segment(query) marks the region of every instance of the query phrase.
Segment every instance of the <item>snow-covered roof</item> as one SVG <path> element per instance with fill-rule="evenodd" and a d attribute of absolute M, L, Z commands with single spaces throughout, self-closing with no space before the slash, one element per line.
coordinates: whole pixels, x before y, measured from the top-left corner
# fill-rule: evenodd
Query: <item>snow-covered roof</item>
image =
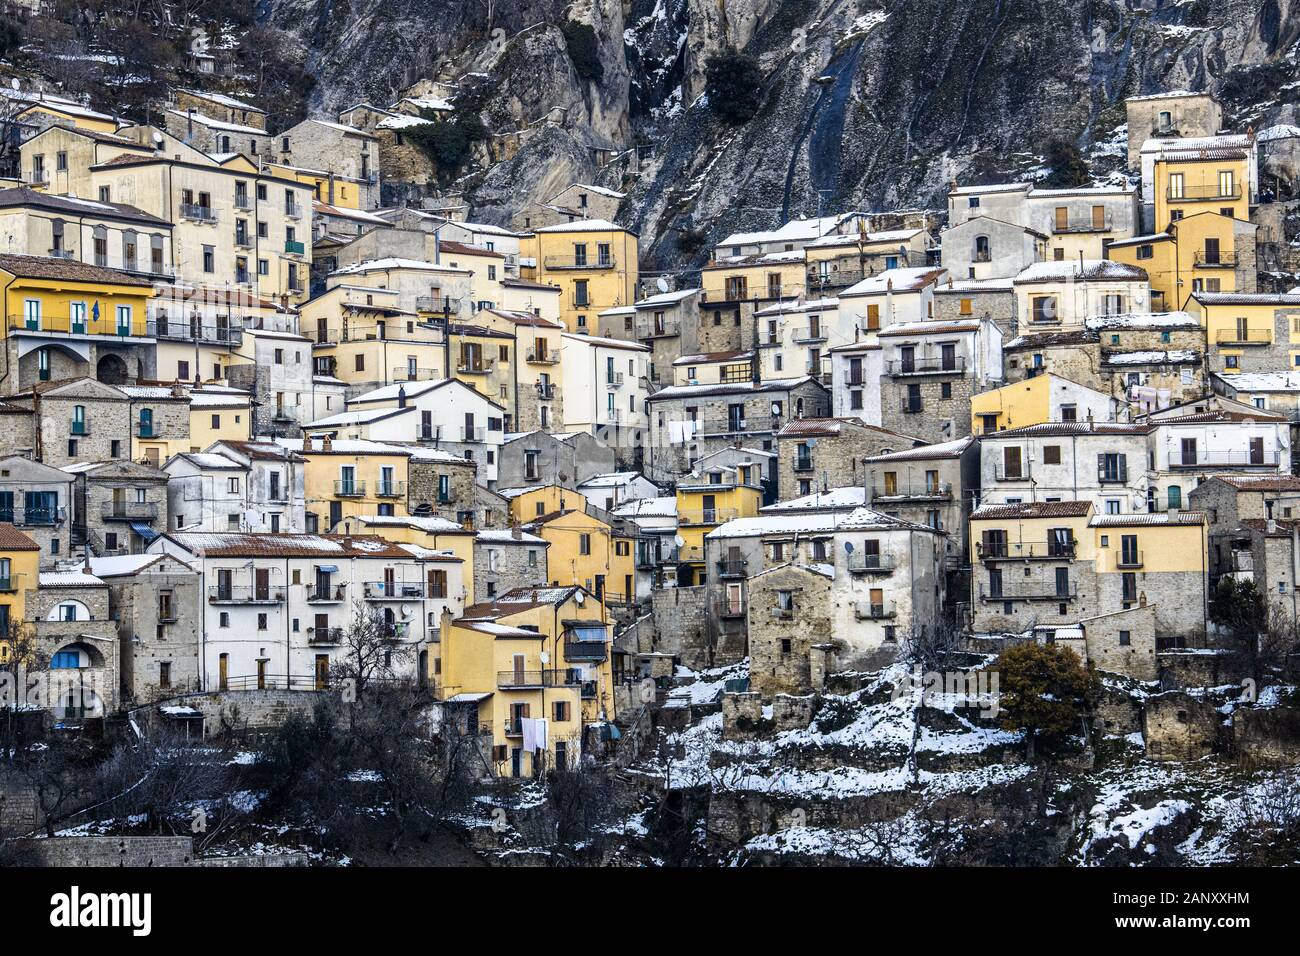
<path fill-rule="evenodd" d="M 966 450 L 975 439 L 971 436 L 966 436 L 959 439 L 912 448 L 901 451 L 871 457 L 865 460 L 869 462 L 883 462 L 913 460 L 926 460 L 935 458 L 958 457 Z"/>
<path fill-rule="evenodd" d="M 834 230 L 845 219 L 853 213 L 843 214 L 813 218 L 804 218 L 792 220 L 773 230 L 734 233 L 717 243 L 719 247 L 763 244 L 781 242 L 810 242 Z"/>
<path fill-rule="evenodd" d="M 105 582 L 93 573 L 87 573 L 82 570 L 69 570 L 65 571 L 44 571 L 39 574 L 39 587 L 67 587 L 104 586 Z"/>
<path fill-rule="evenodd" d="M 792 534 L 831 533 L 838 531 L 913 529 L 920 527 L 866 507 L 861 507 L 848 511 L 816 512 L 802 512 L 786 514 L 762 514 L 758 516 L 738 518 L 726 522 L 707 534 L 707 538 L 714 539 Z"/>
<path fill-rule="evenodd" d="M 944 274 L 945 269 L 933 267 L 900 267 L 886 270 L 874 276 L 864 279 L 841 292 L 840 298 L 883 294 L 887 292 L 904 293 L 920 291 L 937 280 Z"/>
<path fill-rule="evenodd" d="M 1059 281 L 1084 281 L 1093 280 L 1116 281 L 1147 281 L 1148 275 L 1144 269 L 1112 260 L 1085 260 L 1080 261 L 1063 260 L 1059 261 L 1052 260 L 1034 263 L 1020 272 L 1014 280 L 1016 284 Z"/>
<path fill-rule="evenodd" d="M 662 496 L 634 500 L 616 507 L 611 513 L 615 516 L 634 519 L 640 517 L 670 517 L 675 518 L 677 514 L 677 500 L 675 496 Z"/>
<path fill-rule="evenodd" d="M 1287 371 L 1251 372 L 1242 372 L 1218 376 L 1219 380 L 1229 385 L 1235 390 L 1243 392 L 1285 392 L 1300 391 L 1300 371 Z"/>
<path fill-rule="evenodd" d="M 1126 352 L 1108 352 L 1105 358 L 1106 363 L 1112 365 L 1190 364 L 1200 363 L 1200 354 L 1194 349 L 1176 349 L 1174 350 L 1138 350 Z"/>
<path fill-rule="evenodd" d="M 1133 328 L 1200 328 L 1200 320 L 1184 311 L 1171 311 L 1156 313 L 1128 313 L 1109 315 L 1098 315 L 1086 317 L 1084 324 L 1088 328 L 1094 330 L 1107 330 Z"/>
<path fill-rule="evenodd" d="M 383 407 L 343 412 L 311 422 L 305 427 L 312 428 L 323 428 L 367 424 L 399 415 L 415 411 L 414 406 L 408 406 L 404 408 Z"/>
<path fill-rule="evenodd" d="M 588 219 L 538 228 L 534 232 L 541 233 L 557 233 L 595 231 L 624 231 L 624 227 L 615 224 L 607 220 L 599 219 Z"/>
<path fill-rule="evenodd" d="M 594 488 L 601 487 L 615 487 L 627 484 L 641 477 L 640 472 L 634 471 L 608 473 L 595 475 L 579 483 L 578 488 L 590 487 Z"/>
<path fill-rule="evenodd" d="M 659 293 L 637 301 L 634 305 L 635 309 L 650 308 L 660 305 L 675 304 L 700 292 L 701 288 L 690 288 L 674 291 Z"/>
<path fill-rule="evenodd" d="M 412 259 L 399 257 L 383 257 L 385 258 L 367 260 L 342 267 L 328 274 L 332 276 L 366 274 L 371 272 L 401 269 L 424 271 L 450 272 L 461 274 L 473 274 L 470 269 L 442 265 L 425 260 Z"/>
<path fill-rule="evenodd" d="M 266 137 L 270 134 L 265 130 L 255 127 L 218 120 L 196 111 L 185 111 L 169 108 L 165 112 L 187 123 L 191 121 L 198 125 L 222 132 L 229 132 L 262 137 Z"/>
<path fill-rule="evenodd" d="M 221 93 L 188 89 L 178 89 L 176 92 L 198 97 L 231 108 L 239 109 L 261 114 L 266 112 L 262 109 L 249 103 Z"/>
<path fill-rule="evenodd" d="M 676 385 L 663 388 L 648 397 L 648 401 L 654 402 L 667 399 L 700 397 L 710 395 L 737 395 L 756 392 L 761 393 L 786 391 L 813 380 L 809 375 L 792 379 L 767 379 L 756 385 L 752 382 L 698 384 L 700 385 Z"/>
<path fill-rule="evenodd" d="M 104 578 L 132 575 L 155 563 L 164 559 L 164 555 L 151 553 L 96 557 L 89 558 L 92 573 L 97 577 Z M 174 560 L 184 563 L 173 555 Z"/>
<path fill-rule="evenodd" d="M 524 544 L 536 546 L 549 546 L 549 542 L 538 536 L 525 532 L 520 531 L 517 536 L 511 529 L 480 529 L 477 533 L 477 541 L 489 544 Z"/>
<path fill-rule="evenodd" d="M 779 514 L 795 512 L 838 510 L 850 510 L 862 507 L 866 504 L 866 489 L 860 486 L 847 486 L 779 502 L 761 508 L 762 514 Z"/>

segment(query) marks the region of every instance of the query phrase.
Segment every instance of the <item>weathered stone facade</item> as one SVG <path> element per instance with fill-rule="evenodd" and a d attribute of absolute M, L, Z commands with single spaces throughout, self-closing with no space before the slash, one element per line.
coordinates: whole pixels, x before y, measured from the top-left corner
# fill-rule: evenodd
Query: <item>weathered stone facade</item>
<path fill-rule="evenodd" d="M 863 459 L 891 452 L 902 451 L 920 443 L 919 439 L 867 425 L 856 419 L 801 419 L 788 424 L 777 434 L 778 468 L 778 498 L 787 499 L 835 488 L 862 486 L 865 478 Z"/>
<path fill-rule="evenodd" d="M 1220 717 L 1213 702 L 1194 697 L 1178 691 L 1171 691 L 1148 698 L 1144 711 L 1143 728 L 1147 757 L 1154 760 L 1169 761 L 1195 760 L 1211 754 L 1220 742 Z"/>
<path fill-rule="evenodd" d="M 136 573 L 102 576 L 109 586 L 111 603 L 122 647 L 122 696 L 127 707 L 201 690 L 201 664 L 204 600 L 199 575 L 172 556 L 164 555 Z"/>
<path fill-rule="evenodd" d="M 748 580 L 748 627 L 751 689 L 767 698 L 777 694 L 805 694 L 822 689 L 812 681 L 812 659 L 815 647 L 830 643 L 833 639 L 829 608 L 832 578 L 803 566 L 792 564 L 767 570 Z M 782 600 L 789 603 L 789 608 L 782 608 Z"/>
<path fill-rule="evenodd" d="M 1084 330 L 1063 332 L 1047 332 L 1024 335 L 1007 341 L 1004 345 L 1004 373 L 1007 383 L 1021 382 L 1034 375 L 1050 373 L 1073 382 L 1098 390 L 1106 390 L 1107 376 L 1100 373 L 1100 343 L 1097 334 Z"/>
<path fill-rule="evenodd" d="M 457 520 L 460 513 L 477 511 L 476 480 L 477 462 L 451 456 L 431 458 L 413 455 L 408 464 L 407 505 L 412 514 L 420 514 L 425 507 L 442 516 Z"/>
<path fill-rule="evenodd" d="M 1103 671 L 1130 676 L 1138 680 L 1151 681 L 1157 678 L 1156 639 L 1156 606 L 1141 605 L 1125 610 L 1118 610 L 1081 621 L 1087 660 Z"/>
<path fill-rule="evenodd" d="M 74 495 L 74 544 L 78 539 L 87 542 L 95 554 L 141 553 L 146 543 L 131 525 L 148 525 L 158 532 L 169 527 L 167 490 L 168 474 L 153 467 L 128 461 L 112 461 L 90 467 L 77 474 Z"/>
<path fill-rule="evenodd" d="M 77 664 L 48 669 L 52 683 L 48 705 L 57 712 L 68 707 L 75 717 L 84 706 L 87 716 L 100 716 L 91 712 L 97 696 L 107 714 L 116 711 L 120 701 L 120 667 L 118 635 L 111 615 L 108 587 L 92 575 L 76 570 L 52 576 L 42 575 L 40 587 L 25 590 L 25 613 L 28 624 L 34 631 L 38 656 L 44 663 L 60 652 L 77 655 Z"/>
<path fill-rule="evenodd" d="M 971 433 L 971 399 L 977 388 L 974 378 L 959 373 L 943 374 L 931 373 L 926 375 L 885 376 L 881 381 L 881 423 L 884 428 L 901 434 L 914 435 L 928 442 L 946 442 Z"/>
<path fill-rule="evenodd" d="M 474 603 L 490 601 L 495 596 L 517 587 L 544 586 L 548 583 L 547 542 L 543 539 L 514 528 L 507 531 L 494 531 L 480 532 L 474 543 Z"/>
<path fill-rule="evenodd" d="M 511 436 L 499 451 L 497 487 L 505 489 L 554 484 L 576 489 L 577 484 L 599 474 L 606 474 L 615 471 L 616 452 L 587 432 L 568 433 L 562 439 L 543 431 L 533 431 Z"/>

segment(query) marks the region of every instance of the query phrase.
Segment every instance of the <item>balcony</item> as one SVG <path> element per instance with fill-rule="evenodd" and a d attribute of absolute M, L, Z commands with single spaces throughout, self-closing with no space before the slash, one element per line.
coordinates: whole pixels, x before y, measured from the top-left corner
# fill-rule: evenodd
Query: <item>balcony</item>
<path fill-rule="evenodd" d="M 30 508 L 19 511 L 14 509 L 0 509 L 0 522 L 10 523 L 20 527 L 56 526 L 62 523 L 66 517 L 66 509 L 62 506 L 54 508 Z"/>
<path fill-rule="evenodd" d="M 811 455 L 795 455 L 792 460 L 792 470 L 797 473 L 813 471 L 815 467 Z"/>
<path fill-rule="evenodd" d="M 855 619 L 860 621 L 869 620 L 886 620 L 896 618 L 895 608 L 892 602 L 875 603 L 871 602 L 855 602 Z"/>
<path fill-rule="evenodd" d="M 1106 232 L 1112 231 L 1112 217 L 1107 213 L 1101 217 L 1097 217 L 1090 215 L 1068 218 L 1063 220 L 1059 218 L 1054 220 L 1052 230 L 1054 234 L 1064 234 Z"/>
<path fill-rule="evenodd" d="M 693 525 L 716 525 L 738 518 L 738 510 L 734 508 L 715 508 L 709 509 L 679 511 L 679 524 L 684 526 Z"/>
<path fill-rule="evenodd" d="M 894 556 L 886 554 L 870 554 L 855 551 L 847 555 L 847 568 L 852 573 L 877 574 L 890 574 L 896 569 L 896 561 Z"/>
<path fill-rule="evenodd" d="M 911 360 L 891 360 L 885 363 L 886 373 L 894 378 L 915 375 L 942 374 L 964 374 L 966 366 L 964 356 L 956 356 L 946 360 L 941 357 L 916 358 Z"/>
<path fill-rule="evenodd" d="M 497 672 L 497 685 L 499 689 L 537 689 L 551 687 L 579 686 L 580 680 L 579 671 L 568 669 L 548 669 L 546 670 L 507 670 Z"/>
<path fill-rule="evenodd" d="M 486 431 L 485 427 L 481 426 L 471 427 L 461 426 L 459 430 L 459 441 L 463 443 L 481 443 L 485 441 Z"/>
<path fill-rule="evenodd" d="M 407 582 L 403 581 L 371 581 L 363 583 L 363 595 L 366 600 L 373 601 L 398 601 L 424 598 L 424 583 L 420 581 Z"/>
<path fill-rule="evenodd" d="M 917 483 L 905 483 L 872 487 L 872 498 L 895 499 L 922 499 L 937 500 L 952 499 L 952 484 L 948 482 L 919 482 Z"/>
<path fill-rule="evenodd" d="M 329 626 L 325 627 L 308 627 L 308 644 L 313 646 L 328 645 L 337 645 L 342 642 L 344 634 L 344 628 L 340 626 Z"/>
<path fill-rule="evenodd" d="M 1180 452 L 1170 452 L 1169 468 L 1187 468 L 1236 467 L 1240 468 L 1257 467 L 1277 468 L 1281 462 L 1279 452 L 1247 451 L 1198 452 L 1186 457 Z"/>
<path fill-rule="evenodd" d="M 295 240 L 286 240 L 284 244 L 284 251 L 286 254 L 300 257 L 305 255 L 305 243 Z"/>
<path fill-rule="evenodd" d="M 1166 200 L 1173 202 L 1183 202 L 1237 200 L 1242 198 L 1243 193 L 1241 185 L 1235 183 L 1227 187 L 1226 192 L 1221 184 L 1217 183 L 1204 185 L 1186 184 L 1180 188 L 1166 187 Z"/>
<path fill-rule="evenodd" d="M 382 480 L 376 483 L 374 494 L 376 497 L 393 498 L 399 498 L 406 496 L 407 482 L 402 480 L 392 481 L 393 480 L 386 481 Z"/>
<path fill-rule="evenodd" d="M 701 302 L 716 304 L 750 301 L 797 299 L 805 294 L 806 288 L 802 283 L 778 284 L 777 283 L 758 285 L 751 290 L 746 283 L 727 283 L 722 290 L 714 289 L 704 289 L 701 294 Z"/>
<path fill-rule="evenodd" d="M 285 603 L 285 588 L 280 585 L 260 585 L 223 586 L 219 584 L 209 587 L 209 604 L 252 604 L 269 605 Z"/>
<path fill-rule="evenodd" d="M 152 522 L 157 519 L 158 511 L 158 503 L 150 502 L 116 502 L 111 501 L 101 503 L 101 519 L 107 521 Z"/>
<path fill-rule="evenodd" d="M 237 233 L 234 242 L 236 246 L 245 249 L 251 249 L 254 245 L 254 241 L 251 235 L 244 233 Z"/>
<path fill-rule="evenodd" d="M 1035 602 L 1039 601 L 1058 602 L 1075 601 L 1078 596 L 1077 585 L 1072 581 L 1067 588 L 1063 590 L 1054 586 L 1040 589 L 1032 585 L 1027 589 L 1009 593 L 1004 589 L 996 594 L 989 592 L 985 585 L 979 587 L 979 599 L 983 602 Z"/>
<path fill-rule="evenodd" d="M 252 198 L 246 193 L 236 193 L 233 200 L 234 208 L 241 210 L 251 210 L 253 207 Z"/>
<path fill-rule="evenodd" d="M 1139 569 L 1143 567 L 1143 554 L 1140 550 L 1132 551 L 1121 550 L 1116 556 L 1115 565 L 1117 569 Z"/>
<path fill-rule="evenodd" d="M 182 218 L 201 223 L 215 224 L 218 220 L 218 215 L 212 207 L 190 203 L 181 203 L 180 212 Z"/>
<path fill-rule="evenodd" d="M 508 718 L 503 721 L 503 733 L 507 738 L 514 737 L 521 737 L 523 733 L 522 724 L 522 719 L 514 719 Z"/>
<path fill-rule="evenodd" d="M 135 432 L 137 437 L 143 439 L 158 439 L 162 437 L 163 430 L 161 424 L 148 422 L 137 422 L 135 426 Z"/>
<path fill-rule="evenodd" d="M 533 364 L 555 365 L 559 363 L 560 359 L 560 349 L 553 350 L 539 351 L 535 349 L 529 349 L 526 354 L 526 362 Z"/>
<path fill-rule="evenodd" d="M 302 207 L 295 202 L 290 202 L 285 204 L 284 211 L 285 218 L 297 219 L 301 219 L 303 214 Z"/>
<path fill-rule="evenodd" d="M 813 344 L 825 342 L 827 338 L 826 332 L 819 327 L 806 327 L 797 329 L 793 332 L 792 341 L 795 344 Z"/>
<path fill-rule="evenodd" d="M 1196 251 L 1194 255 L 1194 267 L 1199 268 L 1219 268 L 1234 269 L 1237 264 L 1237 257 L 1235 252 L 1221 252 L 1209 254 L 1204 251 Z"/>
<path fill-rule="evenodd" d="M 459 312 L 459 299 L 450 297 L 419 296 L 414 299 L 417 312 L 440 312 L 444 315 Z"/>
<path fill-rule="evenodd" d="M 557 394 L 557 386 L 552 383 L 543 383 L 539 382 L 535 384 L 536 393 L 539 400 L 549 401 L 554 400 Z"/>
<path fill-rule="evenodd" d="M 337 497 L 364 497 L 366 493 L 366 482 L 346 479 L 334 480 L 334 495 Z"/>
<path fill-rule="evenodd" d="M 620 372 L 615 372 L 612 376 L 607 377 L 606 386 L 611 389 L 614 389 L 622 387 L 624 380 L 624 373 Z"/>
<path fill-rule="evenodd" d="M 1028 479 L 1027 475 L 1019 465 L 1013 468 L 1009 468 L 1006 464 L 995 464 L 994 477 L 996 481 L 1024 481 Z"/>
<path fill-rule="evenodd" d="M 587 662 L 605 661 L 608 653 L 608 644 L 604 641 L 579 641 L 566 638 L 564 644 L 565 660 L 572 662 L 582 661 Z"/>
<path fill-rule="evenodd" d="M 132 317 L 130 322 L 117 323 L 116 316 L 104 314 L 98 320 L 89 314 L 73 315 L 8 315 L 8 329 L 18 332 L 55 332 L 81 336 L 86 335 L 127 337 L 148 335 L 147 324 L 144 318 Z"/>
<path fill-rule="evenodd" d="M 699 434 L 706 436 L 718 436 L 744 434 L 761 432 L 768 433 L 775 430 L 773 421 L 767 420 L 751 421 L 744 418 L 731 418 L 723 420 L 705 420 L 699 428 Z"/>
<path fill-rule="evenodd" d="M 328 584 L 323 586 L 310 582 L 307 586 L 306 602 L 310 604 L 318 604 L 341 603 L 346 599 L 346 584 L 342 583 Z"/>
<path fill-rule="evenodd" d="M 90 435 L 90 430 L 87 422 L 83 420 L 74 420 L 70 422 L 70 429 L 69 434 L 73 437 L 84 437 Z"/>
<path fill-rule="evenodd" d="M 976 542 L 976 554 L 979 559 L 987 562 L 1032 560 L 1051 561 L 1072 561 L 1076 555 L 1076 542 L 1072 540 L 1064 543 L 1054 542 L 1005 542 L 991 545 L 985 542 Z"/>
<path fill-rule="evenodd" d="M 615 268 L 617 262 L 613 256 L 598 257 L 594 259 L 583 256 L 548 256 L 543 259 L 544 268 L 558 270 L 610 270 Z"/>
<path fill-rule="evenodd" d="M 738 619 L 747 617 L 747 601 L 743 598 L 732 600 L 728 600 L 724 598 L 716 598 L 710 602 L 712 614 L 716 617 L 722 619 Z"/>
<path fill-rule="evenodd" d="M 203 324 L 196 321 L 189 321 L 177 318 L 171 320 L 166 316 L 157 316 L 146 321 L 146 334 L 162 340 L 208 343 L 222 345 L 241 346 L 243 339 L 243 327 L 223 324 Z"/>
<path fill-rule="evenodd" d="M 900 398 L 900 409 L 903 414 L 921 414 L 924 410 L 924 406 L 923 401 L 918 398 L 914 400 L 910 399 L 906 396 Z"/>
<path fill-rule="evenodd" d="M 1234 328 L 1232 329 L 1220 329 L 1215 331 L 1215 340 L 1218 345 L 1237 346 L 1266 346 L 1273 343 L 1273 329 L 1246 329 Z"/>
<path fill-rule="evenodd" d="M 716 562 L 718 574 L 723 577 L 741 577 L 745 576 L 747 567 L 747 559 L 743 558 L 731 558 L 727 559 L 721 559 Z"/>
<path fill-rule="evenodd" d="M 283 422 L 293 422 L 297 421 L 299 417 L 298 406 L 292 405 L 282 405 L 276 407 L 273 413 L 273 420 Z"/>
<path fill-rule="evenodd" d="M 391 382 L 410 382 L 435 380 L 440 378 L 436 369 L 424 368 L 396 367 L 392 369 Z"/>
<path fill-rule="evenodd" d="M 491 374 L 494 370 L 495 360 L 485 360 L 487 361 L 464 362 L 458 363 L 457 370 L 457 374 L 478 375 L 484 375 Z"/>

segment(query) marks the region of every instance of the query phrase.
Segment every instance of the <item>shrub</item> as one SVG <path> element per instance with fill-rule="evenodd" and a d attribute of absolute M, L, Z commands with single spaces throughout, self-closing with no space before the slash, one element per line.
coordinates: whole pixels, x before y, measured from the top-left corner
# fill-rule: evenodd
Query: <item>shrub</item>
<path fill-rule="evenodd" d="M 1042 185 L 1053 188 L 1068 188 L 1089 184 L 1091 177 L 1088 166 L 1077 147 L 1067 141 L 1058 139 L 1050 142 L 1047 147 L 1045 161 L 1051 168 L 1049 175 L 1042 180 Z"/>
<path fill-rule="evenodd" d="M 731 51 L 711 56 L 706 65 L 706 91 L 710 108 L 726 122 L 736 124 L 746 123 L 758 114 L 762 101 L 762 76 L 753 58 Z"/>

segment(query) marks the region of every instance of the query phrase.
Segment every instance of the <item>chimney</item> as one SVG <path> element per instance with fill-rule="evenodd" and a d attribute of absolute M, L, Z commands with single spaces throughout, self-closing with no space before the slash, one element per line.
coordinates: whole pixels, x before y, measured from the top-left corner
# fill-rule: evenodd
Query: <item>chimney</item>
<path fill-rule="evenodd" d="M 1278 525 L 1276 519 L 1269 517 L 1266 522 L 1266 530 L 1268 534 L 1275 534 L 1278 529 Z"/>
<path fill-rule="evenodd" d="M 89 563 L 87 559 L 82 568 L 83 573 L 89 575 L 93 575 L 93 572 Z"/>
<path fill-rule="evenodd" d="M 1179 513 L 1179 508 L 1175 506 L 1169 506 L 1167 510 L 1167 518 L 1171 523 L 1177 520 Z"/>
<path fill-rule="evenodd" d="M 516 540 L 520 540 L 522 537 L 522 531 L 518 523 L 512 520 L 510 528 L 511 537 Z"/>
<path fill-rule="evenodd" d="M 184 385 L 181 385 L 179 381 L 173 383 L 171 390 L 173 397 L 178 398 L 185 398 L 186 396 Z"/>
<path fill-rule="evenodd" d="M 332 439 L 330 435 L 326 434 L 321 436 L 321 452 L 330 452 L 332 449 Z"/>

